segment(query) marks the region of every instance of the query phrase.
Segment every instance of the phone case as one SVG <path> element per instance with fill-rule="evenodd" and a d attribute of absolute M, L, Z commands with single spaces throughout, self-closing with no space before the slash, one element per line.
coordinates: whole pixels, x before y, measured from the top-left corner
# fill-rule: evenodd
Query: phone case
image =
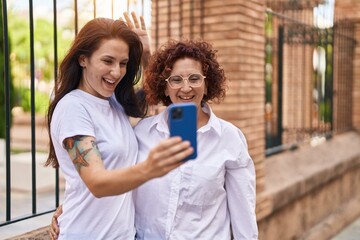
<path fill-rule="evenodd" d="M 184 159 L 185 160 L 195 159 L 197 156 L 197 114 L 196 105 L 192 103 L 182 103 L 180 104 L 171 104 L 168 109 L 168 123 L 170 132 L 170 136 L 180 136 L 184 140 L 189 140 L 194 150 L 193 154 Z"/>

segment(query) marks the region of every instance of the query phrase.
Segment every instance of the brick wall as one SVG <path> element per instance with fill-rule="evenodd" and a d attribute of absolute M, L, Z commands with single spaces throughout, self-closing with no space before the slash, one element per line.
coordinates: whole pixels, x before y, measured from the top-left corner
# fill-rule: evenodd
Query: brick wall
<path fill-rule="evenodd" d="M 352 92 L 353 98 L 353 124 L 355 128 L 359 131 L 360 131 L 360 44 L 355 45 L 355 58 L 353 64 L 353 80 L 354 78 L 353 87 L 353 94 Z M 355 38 L 359 44 L 360 41 L 360 24 L 358 21 L 355 25 Z M 360 11 L 360 6 L 357 7 L 358 11 Z M 358 13 L 357 17 L 360 17 L 360 13 Z"/>
<path fill-rule="evenodd" d="M 351 107 L 352 115 L 352 119 L 353 125 L 355 129 L 360 130 L 360 45 L 358 44 L 355 47 L 355 51 L 353 52 L 354 56 L 352 67 L 353 81 L 351 90 L 352 98 L 352 109 Z M 354 23 L 354 37 L 357 43 L 360 43 L 360 1 L 356 0 L 343 0 L 341 1 L 335 1 L 335 19 L 340 20 L 344 20 L 345 19 L 350 21 Z"/>
<path fill-rule="evenodd" d="M 352 116 L 353 108 L 356 103 L 352 97 L 354 89 L 353 86 L 356 80 L 353 75 L 354 71 L 353 64 L 355 57 L 354 52 L 354 25 L 348 21 L 337 21 L 335 26 L 334 45 L 334 73 L 333 84 L 334 88 L 333 107 L 334 118 L 333 121 L 334 131 L 338 133 L 349 130 L 349 127 L 353 126 Z M 346 44 L 338 44 L 342 42 Z"/>
<path fill-rule="evenodd" d="M 179 1 L 158 0 L 152 3 L 152 32 L 153 44 L 155 48 L 162 44 L 169 38 L 202 38 L 212 43 L 218 51 L 218 58 L 223 67 L 230 82 L 225 101 L 219 105 L 212 106 L 215 113 L 220 117 L 231 122 L 240 128 L 247 138 L 250 153 L 255 163 L 257 175 L 257 191 L 262 192 L 264 184 L 264 173 L 263 166 L 265 145 L 264 124 L 264 103 L 265 99 L 264 86 L 264 15 L 265 9 L 264 0 L 243 1 L 235 0 L 228 0 L 220 1 L 216 0 L 196 1 L 187 0 Z"/>

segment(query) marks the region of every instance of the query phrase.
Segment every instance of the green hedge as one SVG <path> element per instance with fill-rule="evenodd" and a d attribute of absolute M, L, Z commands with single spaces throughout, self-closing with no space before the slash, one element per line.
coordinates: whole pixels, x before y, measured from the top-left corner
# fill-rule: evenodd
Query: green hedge
<path fill-rule="evenodd" d="M 35 111 L 36 113 L 45 114 L 49 105 L 49 97 L 48 95 L 44 93 L 39 91 L 35 91 L 34 96 L 35 94 Z M 20 90 L 21 102 L 21 106 L 25 112 L 30 112 L 31 110 L 31 93 L 30 89 L 22 89 Z"/>

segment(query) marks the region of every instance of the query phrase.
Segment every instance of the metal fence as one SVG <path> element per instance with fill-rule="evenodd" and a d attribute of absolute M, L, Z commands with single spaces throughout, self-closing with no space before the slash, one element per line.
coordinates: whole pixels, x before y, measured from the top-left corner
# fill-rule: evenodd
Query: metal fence
<path fill-rule="evenodd" d="M 266 91 L 266 152 L 267 156 L 289 149 L 295 149 L 303 143 L 316 144 L 331 137 L 334 133 L 346 131 L 351 129 L 351 93 L 344 90 L 351 91 L 348 87 L 352 82 L 352 56 L 355 44 L 353 37 L 354 27 L 348 22 L 341 22 L 333 21 L 327 25 L 317 26 L 313 12 L 316 5 L 302 5 L 297 2 L 290 3 L 286 5 L 273 5 L 274 9 L 268 9 L 266 15 L 266 67 L 265 71 Z"/>
<path fill-rule="evenodd" d="M 39 162 L 39 156 L 47 156 L 43 151 L 44 146 L 37 146 L 38 130 L 38 116 L 36 107 L 42 102 L 37 101 L 39 80 L 40 77 L 46 78 L 50 85 L 57 76 L 58 63 L 61 59 L 60 53 L 64 53 L 66 49 L 61 48 L 70 46 L 62 44 L 59 34 L 70 33 L 71 37 L 75 36 L 82 25 L 92 18 L 104 16 L 104 17 L 117 18 L 124 12 L 134 11 L 148 19 L 151 13 L 146 13 L 144 9 L 150 10 L 150 0 L 134 1 L 113 0 L 109 1 L 83 0 L 48 1 L 47 12 L 35 11 L 40 4 L 35 1 L 29 0 L 27 4 L 22 1 L 10 1 L 10 7 L 7 0 L 1 2 L 3 44 L 4 78 L 4 101 L 5 115 L 1 120 L 1 125 L 5 126 L 5 141 L 4 154 L 0 156 L 0 171 L 1 182 L 0 189 L 0 227 L 17 222 L 52 212 L 60 204 L 60 174 L 58 169 L 47 168 L 52 174 L 44 176 L 39 176 L 42 166 Z M 24 132 L 19 134 L 29 134 L 30 148 L 25 161 L 15 159 L 23 149 L 13 149 L 11 135 L 13 118 L 11 109 L 15 104 L 23 100 L 24 95 L 17 96 L 14 101 L 15 89 L 28 87 L 29 99 L 30 133 Z M 39 14 L 50 22 L 51 35 L 46 36 L 47 43 L 51 45 L 50 51 L 50 62 L 45 62 L 36 55 L 39 47 L 35 34 L 37 21 Z M 9 28 L 9 22 L 16 20 L 9 17 L 10 12 L 13 16 L 21 16 L 25 26 L 26 36 L 18 41 L 22 44 L 25 40 L 28 44 L 26 50 L 26 60 L 22 59 L 15 51 L 19 46 L 11 45 L 11 38 L 19 37 L 20 29 Z M 29 184 L 27 191 L 14 193 L 14 179 L 21 179 L 28 175 L 25 181 L 30 181 L 22 184 Z M 48 193 L 45 200 L 41 199 L 45 195 L 38 190 L 42 182 L 48 182 L 54 189 L 47 189 Z M 30 209 L 20 213 L 16 210 L 21 206 L 26 205 L 31 202 Z M 60 31 L 59 27 L 64 21 L 65 17 L 68 25 Z M 19 161 L 28 167 L 24 169 L 19 169 Z M 17 80 L 18 74 L 22 76 L 21 81 Z M 24 200 L 19 201 L 20 194 Z M 42 69 L 45 64 L 47 69 Z M 46 200 L 47 204 L 41 204 Z M 28 18 L 24 18 L 23 14 Z"/>

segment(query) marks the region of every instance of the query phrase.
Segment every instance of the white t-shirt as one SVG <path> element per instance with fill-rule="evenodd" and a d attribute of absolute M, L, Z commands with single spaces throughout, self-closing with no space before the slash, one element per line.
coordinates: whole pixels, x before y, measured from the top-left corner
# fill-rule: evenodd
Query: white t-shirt
<path fill-rule="evenodd" d="M 230 221 L 235 239 L 258 239 L 258 232 L 255 212 L 256 198 L 255 171 L 254 164 L 248 152 L 245 137 L 239 129 L 230 123 L 216 117 L 209 107 L 206 106 L 202 109 L 210 115 L 209 123 L 197 130 L 198 156 L 195 160 L 190 160 L 181 166 L 162 177 L 151 180 L 134 190 L 135 214 L 135 222 L 137 239 L 156 240 L 162 240 L 166 239 L 177 240 L 210 239 L 230 239 Z M 166 122 L 166 115 L 164 111 L 158 115 L 141 120 L 134 129 L 139 145 L 138 162 L 144 161 L 150 149 L 161 140 L 169 136 L 168 126 Z"/>
<path fill-rule="evenodd" d="M 101 99 L 78 89 L 69 93 L 60 100 L 56 107 L 52 118 L 51 127 L 51 134 L 57 157 L 66 181 L 65 194 L 65 198 L 63 204 L 63 213 L 58 219 L 60 230 L 59 239 L 130 239 L 134 239 L 135 232 L 134 223 L 134 209 L 132 197 L 132 191 L 118 196 L 98 198 L 94 197 L 82 180 L 67 152 L 64 148 L 62 143 L 65 138 L 78 135 L 86 135 L 95 137 L 104 165 L 106 169 L 111 169 L 127 167 L 135 164 L 137 155 L 138 145 L 133 130 L 123 109 L 113 96 L 107 100 Z"/>

